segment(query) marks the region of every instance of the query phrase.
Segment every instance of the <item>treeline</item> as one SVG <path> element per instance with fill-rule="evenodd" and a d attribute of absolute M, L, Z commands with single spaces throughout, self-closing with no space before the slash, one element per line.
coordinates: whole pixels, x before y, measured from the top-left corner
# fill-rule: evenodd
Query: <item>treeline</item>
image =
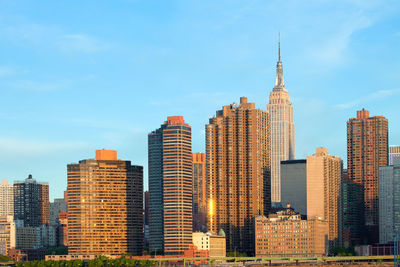
<path fill-rule="evenodd" d="M 55 261 L 49 260 L 51 261 L 40 260 L 42 261 L 33 261 L 21 262 L 15 263 L 17 267 L 59 267 L 85 267 L 108 266 L 154 266 L 157 264 L 151 260 L 139 260 L 123 258 L 117 259 L 109 259 L 105 257 L 101 257 L 88 261 L 78 260 L 64 261 L 66 260 Z"/>

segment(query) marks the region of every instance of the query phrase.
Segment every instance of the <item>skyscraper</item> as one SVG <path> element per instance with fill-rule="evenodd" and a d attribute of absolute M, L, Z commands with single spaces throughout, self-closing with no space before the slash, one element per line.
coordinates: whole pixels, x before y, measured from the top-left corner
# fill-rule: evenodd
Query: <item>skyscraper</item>
<path fill-rule="evenodd" d="M 36 227 L 42 224 L 49 224 L 49 188 L 48 184 L 39 183 L 29 175 L 27 179 L 23 182 L 14 182 L 14 219 L 23 221 L 25 227 Z"/>
<path fill-rule="evenodd" d="M 389 146 L 389 166 L 392 165 L 394 165 L 394 159 L 396 158 L 400 159 L 400 146 Z"/>
<path fill-rule="evenodd" d="M 168 255 L 182 255 L 187 248 L 192 244 L 192 197 L 193 188 L 192 165 L 191 136 L 191 127 L 184 120 L 182 116 L 170 116 L 160 128 L 152 132 L 148 136 L 149 186 L 150 201 L 149 199 L 150 225 L 149 224 L 150 235 L 149 239 L 150 247 L 150 251 L 156 253 L 164 253 Z"/>
<path fill-rule="evenodd" d="M 280 45 L 280 40 L 279 43 L 279 47 L 278 60 L 276 72 L 276 80 L 274 88 L 269 97 L 269 103 L 267 106 L 267 111 L 269 112 L 271 119 L 271 187 L 272 197 L 271 199 L 273 203 L 277 203 L 281 202 L 281 180 L 280 165 L 281 161 L 290 160 L 295 159 L 295 141 L 293 115 L 293 108 L 289 94 L 285 87 L 283 75 L 283 69 L 281 60 Z"/>
<path fill-rule="evenodd" d="M 363 210 L 363 215 L 365 230 L 364 240 L 370 243 L 378 243 L 378 236 L 379 232 L 378 228 L 379 218 L 378 206 L 379 188 L 378 180 L 379 174 L 379 166 L 388 166 L 388 120 L 382 116 L 369 117 L 369 112 L 363 109 L 357 112 L 357 118 L 350 118 L 347 124 L 347 152 L 348 172 L 349 180 L 361 186 L 362 207 L 358 207 L 353 210 Z"/>
<path fill-rule="evenodd" d="M 205 153 L 193 153 L 193 230 L 198 231 L 205 230 L 206 218 L 206 210 L 207 206 L 206 197 L 206 191 L 205 168 Z"/>
<path fill-rule="evenodd" d="M 307 157 L 307 164 L 306 168 L 307 176 L 307 217 L 310 219 L 317 217 L 327 221 L 329 225 L 329 230 L 328 237 L 330 248 L 334 247 L 339 245 L 341 240 L 341 216 L 340 212 L 341 208 L 341 173 L 342 165 L 341 160 L 338 156 L 333 156 L 328 153 L 326 148 L 317 148 L 315 154 Z"/>
<path fill-rule="evenodd" d="M 394 161 L 393 166 L 389 166 L 379 167 L 379 242 L 384 243 L 393 242 L 396 235 L 400 229 L 400 161 Z"/>
<path fill-rule="evenodd" d="M 14 216 L 14 192 L 13 185 L 9 184 L 8 185 L 8 180 L 2 180 L 0 186 L 0 216 Z"/>
<path fill-rule="evenodd" d="M 143 167 L 131 165 L 130 161 L 117 160 L 117 151 L 107 150 L 97 150 L 95 159 L 82 160 L 77 164 L 71 164 L 67 165 L 68 173 L 68 234 L 69 254 L 74 255 L 123 255 L 128 253 L 141 256 L 143 245 Z"/>
<path fill-rule="evenodd" d="M 206 166 L 208 210 L 207 215 L 207 229 L 215 233 L 222 229 L 226 233 L 227 251 L 241 251 L 250 254 L 254 254 L 254 216 L 267 214 L 270 208 L 270 125 L 269 114 L 265 111 L 255 108 L 255 103 L 248 103 L 246 97 L 241 97 L 239 104 L 224 105 L 222 110 L 217 111 L 215 117 L 211 118 L 206 126 Z"/>
<path fill-rule="evenodd" d="M 307 179 L 306 166 L 307 164 L 305 159 L 301 159 L 299 160 L 295 160 L 281 161 L 281 200 L 282 206 L 286 207 L 288 203 L 294 210 L 302 215 L 307 215 Z"/>

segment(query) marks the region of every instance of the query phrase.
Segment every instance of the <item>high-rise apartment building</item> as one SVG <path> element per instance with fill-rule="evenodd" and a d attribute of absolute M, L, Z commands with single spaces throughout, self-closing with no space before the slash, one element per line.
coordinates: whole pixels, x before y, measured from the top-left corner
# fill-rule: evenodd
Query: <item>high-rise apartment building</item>
<path fill-rule="evenodd" d="M 298 212 L 302 215 L 307 215 L 307 186 L 306 159 L 301 159 L 299 160 L 295 160 L 281 161 L 281 202 L 283 206 L 290 204 L 291 208 Z"/>
<path fill-rule="evenodd" d="M 389 146 L 389 166 L 394 165 L 394 159 L 396 158 L 400 160 L 400 146 Z"/>
<path fill-rule="evenodd" d="M 341 239 L 341 175 L 342 163 L 340 157 L 329 155 L 326 148 L 317 148 L 315 154 L 307 157 L 307 218 L 311 219 L 317 217 L 322 219 L 328 221 L 329 227 L 328 237 L 330 248 L 340 245 Z"/>
<path fill-rule="evenodd" d="M 193 231 L 204 231 L 206 228 L 206 211 L 207 207 L 206 192 L 205 163 L 205 153 L 193 153 Z"/>
<path fill-rule="evenodd" d="M 347 124 L 347 159 L 349 180 L 361 186 L 362 206 L 354 208 L 353 210 L 363 210 L 363 223 L 364 231 L 356 231 L 365 234 L 360 238 L 369 243 L 377 243 L 379 240 L 378 236 L 379 232 L 378 226 L 379 222 L 379 213 L 378 209 L 379 189 L 378 179 L 379 175 L 379 166 L 388 166 L 388 120 L 382 116 L 378 116 L 370 117 L 368 110 L 357 111 L 357 118 L 350 118 Z"/>
<path fill-rule="evenodd" d="M 24 182 L 14 182 L 14 219 L 23 221 L 25 227 L 35 227 L 39 226 L 43 224 L 49 224 L 49 188 L 48 184 L 39 183 L 29 175 L 27 179 L 24 180 Z"/>
<path fill-rule="evenodd" d="M 274 88 L 269 97 L 269 103 L 267 106 L 267 111 L 269 112 L 271 120 L 271 191 L 273 204 L 281 202 L 281 175 L 280 168 L 281 161 L 292 160 L 295 158 L 295 141 L 293 115 L 293 108 L 289 94 L 285 87 L 283 75 L 283 69 L 281 60 L 280 45 L 279 41 L 279 53 L 276 74 L 276 80 Z"/>
<path fill-rule="evenodd" d="M 150 218 L 149 219 L 149 239 L 150 251 L 158 254 L 163 253 L 169 255 L 182 255 L 189 247 L 192 243 L 192 199 L 193 185 L 191 139 L 191 127 L 184 120 L 182 116 L 170 116 L 160 128 L 152 132 L 148 136 L 149 185 L 149 192 L 150 196 L 149 205 Z"/>
<path fill-rule="evenodd" d="M 384 243 L 393 242 L 396 235 L 400 229 L 400 161 L 395 161 L 392 166 L 379 167 L 379 242 Z"/>
<path fill-rule="evenodd" d="M 13 219 L 13 216 L 7 215 L 9 216 L 0 216 L 0 255 L 8 255 L 8 251 L 12 248 L 15 248 L 16 244 L 16 236 L 15 232 L 16 230 L 15 223 Z"/>
<path fill-rule="evenodd" d="M 62 198 L 57 198 L 59 199 L 54 199 L 54 202 L 51 202 L 50 205 L 50 225 L 51 225 L 55 226 L 59 224 L 59 213 L 62 211 L 66 212 L 67 210 L 67 205 L 64 199 Z"/>
<path fill-rule="evenodd" d="M 14 216 L 14 192 L 13 185 L 9 184 L 8 185 L 8 180 L 2 180 L 0 186 L 0 216 Z"/>
<path fill-rule="evenodd" d="M 255 216 L 268 213 L 270 208 L 270 122 L 268 112 L 255 108 L 255 103 L 248 103 L 246 97 L 241 97 L 239 104 L 224 105 L 222 110 L 217 111 L 215 117 L 211 118 L 206 126 L 206 166 L 208 210 L 207 215 L 207 230 L 218 233 L 221 228 L 226 233 L 227 251 L 239 251 L 254 255 L 254 220 Z"/>
<path fill-rule="evenodd" d="M 117 160 L 117 151 L 109 150 L 97 150 L 95 159 L 82 160 L 77 164 L 71 164 L 67 165 L 68 185 L 68 249 L 70 255 L 122 255 L 126 254 L 141 255 L 143 247 L 143 167 L 132 165 L 130 161 Z"/>

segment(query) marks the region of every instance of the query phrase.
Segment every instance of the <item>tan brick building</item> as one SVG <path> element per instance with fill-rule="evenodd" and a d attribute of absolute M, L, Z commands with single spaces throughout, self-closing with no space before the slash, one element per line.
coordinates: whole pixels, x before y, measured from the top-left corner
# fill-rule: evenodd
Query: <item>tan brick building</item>
<path fill-rule="evenodd" d="M 248 103 L 246 97 L 241 97 L 240 104 L 233 104 L 225 106 L 212 117 L 206 127 L 206 163 L 208 212 L 207 213 L 207 230 L 217 233 L 222 228 L 226 234 L 227 244 L 227 251 L 236 251 L 245 252 L 250 255 L 254 255 L 254 217 L 260 214 L 267 214 L 270 208 L 271 201 L 270 194 L 270 155 L 271 151 L 270 140 L 270 122 L 268 112 L 256 109 L 254 103 Z"/>
<path fill-rule="evenodd" d="M 97 150 L 95 159 L 82 160 L 77 164 L 68 164 L 68 236 L 69 254 L 74 255 L 119 255 L 128 254 L 141 255 L 143 242 L 143 166 L 132 166 L 130 161 L 117 160 L 117 151 L 105 150 Z"/>
<path fill-rule="evenodd" d="M 328 249 L 328 222 L 317 218 L 306 220 L 302 220 L 300 214 L 295 212 L 289 206 L 286 210 L 280 211 L 275 214 L 270 214 L 269 217 L 261 216 L 255 217 L 255 257 L 317 257 L 327 255 Z"/>
<path fill-rule="evenodd" d="M 378 200 L 379 198 L 379 166 L 388 166 L 388 120 L 382 116 L 378 116 L 370 117 L 368 110 L 357 111 L 357 118 L 350 118 L 347 124 L 347 153 L 348 175 L 350 181 L 360 186 L 361 192 L 350 192 L 350 194 L 359 194 L 362 200 L 362 207 L 357 207 L 352 210 L 362 210 L 363 225 L 346 226 L 349 228 L 363 228 L 357 233 L 364 233 L 364 235 L 359 237 L 353 235 L 351 239 L 363 239 L 372 244 L 380 241 L 378 236 L 379 230 L 378 226 L 379 222 Z"/>
<path fill-rule="evenodd" d="M 313 218 L 318 217 L 329 222 L 329 232 L 328 237 L 331 248 L 340 245 L 341 225 L 341 167 L 341 161 L 340 157 L 329 155 L 326 148 L 317 148 L 315 154 L 307 157 L 306 163 L 307 183 L 307 214 L 308 218 Z"/>

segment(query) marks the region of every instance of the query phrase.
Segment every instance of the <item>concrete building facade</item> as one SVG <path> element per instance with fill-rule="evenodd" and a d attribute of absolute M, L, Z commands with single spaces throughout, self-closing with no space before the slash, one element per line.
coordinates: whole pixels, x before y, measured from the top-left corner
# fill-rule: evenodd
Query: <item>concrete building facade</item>
<path fill-rule="evenodd" d="M 54 199 L 54 202 L 51 202 L 50 205 L 50 225 L 55 226 L 59 224 L 59 213 L 62 211 L 67 212 L 67 204 L 63 198 L 57 198 L 59 199 Z"/>
<path fill-rule="evenodd" d="M 361 226 L 352 226 L 364 228 L 360 231 L 355 231 L 363 235 L 359 237 L 353 235 L 353 239 L 358 238 L 360 242 L 375 243 L 379 242 L 379 206 L 378 202 L 379 196 L 379 186 L 378 182 L 379 172 L 379 166 L 388 166 L 388 120 L 382 116 L 378 116 L 370 117 L 367 110 L 362 109 L 361 111 L 357 111 L 357 118 L 350 118 L 347 124 L 347 159 L 349 180 L 361 186 L 360 198 L 362 199 L 362 206 L 354 208 L 353 210 L 360 210 L 364 213 L 362 215 L 363 221 Z"/>
<path fill-rule="evenodd" d="M 293 108 L 289 94 L 285 87 L 283 75 L 283 68 L 281 60 L 280 45 L 280 40 L 279 43 L 279 53 L 276 71 L 276 80 L 274 88 L 269 97 L 269 103 L 267 106 L 267 111 L 269 112 L 271 120 L 271 190 L 272 194 L 271 198 L 272 202 L 277 204 L 281 202 L 281 173 L 280 169 L 282 161 L 295 159 L 295 139 L 293 115 Z"/>
<path fill-rule="evenodd" d="M 400 162 L 395 162 L 393 166 L 389 166 L 379 167 L 379 242 L 383 244 L 393 242 L 395 235 L 399 232 L 400 228 Z"/>
<path fill-rule="evenodd" d="M 205 165 L 205 153 L 193 153 L 193 231 L 205 231 L 206 229 L 207 202 L 206 195 L 206 188 Z"/>
<path fill-rule="evenodd" d="M 8 255 L 8 251 L 12 248 L 15 248 L 16 245 L 15 234 L 16 229 L 14 219 L 13 221 L 13 216 L 8 215 L 10 216 L 0 216 L 0 255 Z"/>
<path fill-rule="evenodd" d="M 315 154 L 307 157 L 307 218 L 320 218 L 327 221 L 329 226 L 328 237 L 330 249 L 341 244 L 341 233 L 342 229 L 341 212 L 341 178 L 342 163 L 340 157 L 329 155 L 326 148 L 317 148 Z"/>
<path fill-rule="evenodd" d="M 249 255 L 254 255 L 254 217 L 260 214 L 268 214 L 270 207 L 270 122 L 269 113 L 255 108 L 255 103 L 248 103 L 246 97 L 241 97 L 240 104 L 233 104 L 225 106 L 212 117 L 206 127 L 206 165 L 208 210 L 207 215 L 207 229 L 215 233 L 222 229 L 226 233 L 227 251 L 236 251 L 245 252 Z"/>
<path fill-rule="evenodd" d="M 319 257 L 327 255 L 328 251 L 328 231 L 329 225 L 327 221 L 317 218 L 302 220 L 300 214 L 291 209 L 290 206 L 286 209 L 275 214 L 270 214 L 269 217 L 263 216 L 257 216 L 255 220 L 255 257 Z"/>
<path fill-rule="evenodd" d="M 0 216 L 14 216 L 14 192 L 13 185 L 9 184 L 7 180 L 2 180 L 0 186 Z"/>
<path fill-rule="evenodd" d="M 299 160 L 295 160 L 281 161 L 281 200 L 282 206 L 287 206 L 285 205 L 290 204 L 293 209 L 303 215 L 307 215 L 307 186 L 306 159 L 301 159 Z"/>
<path fill-rule="evenodd" d="M 216 257 L 221 258 L 226 257 L 226 239 L 224 235 L 217 235 L 211 232 L 204 233 L 202 232 L 193 232 L 192 238 L 193 240 L 193 244 L 200 250 L 205 250 L 209 251 L 209 257 Z"/>
<path fill-rule="evenodd" d="M 68 247 L 70 255 L 123 255 L 129 253 L 135 255 L 141 255 L 143 248 L 143 167 L 132 165 L 130 161 L 117 160 L 117 152 L 112 150 L 97 150 L 95 159 L 82 160 L 77 164 L 71 164 L 67 165 L 68 181 Z"/>
<path fill-rule="evenodd" d="M 192 243 L 192 234 L 193 220 L 192 216 L 193 186 L 192 156 L 191 145 L 191 127 L 184 120 L 182 116 L 170 116 L 161 127 L 148 135 L 149 179 L 149 192 L 150 196 L 149 205 L 150 218 L 149 219 L 149 239 L 150 251 L 156 253 L 163 253 L 167 255 L 182 255 L 189 247 Z"/>

